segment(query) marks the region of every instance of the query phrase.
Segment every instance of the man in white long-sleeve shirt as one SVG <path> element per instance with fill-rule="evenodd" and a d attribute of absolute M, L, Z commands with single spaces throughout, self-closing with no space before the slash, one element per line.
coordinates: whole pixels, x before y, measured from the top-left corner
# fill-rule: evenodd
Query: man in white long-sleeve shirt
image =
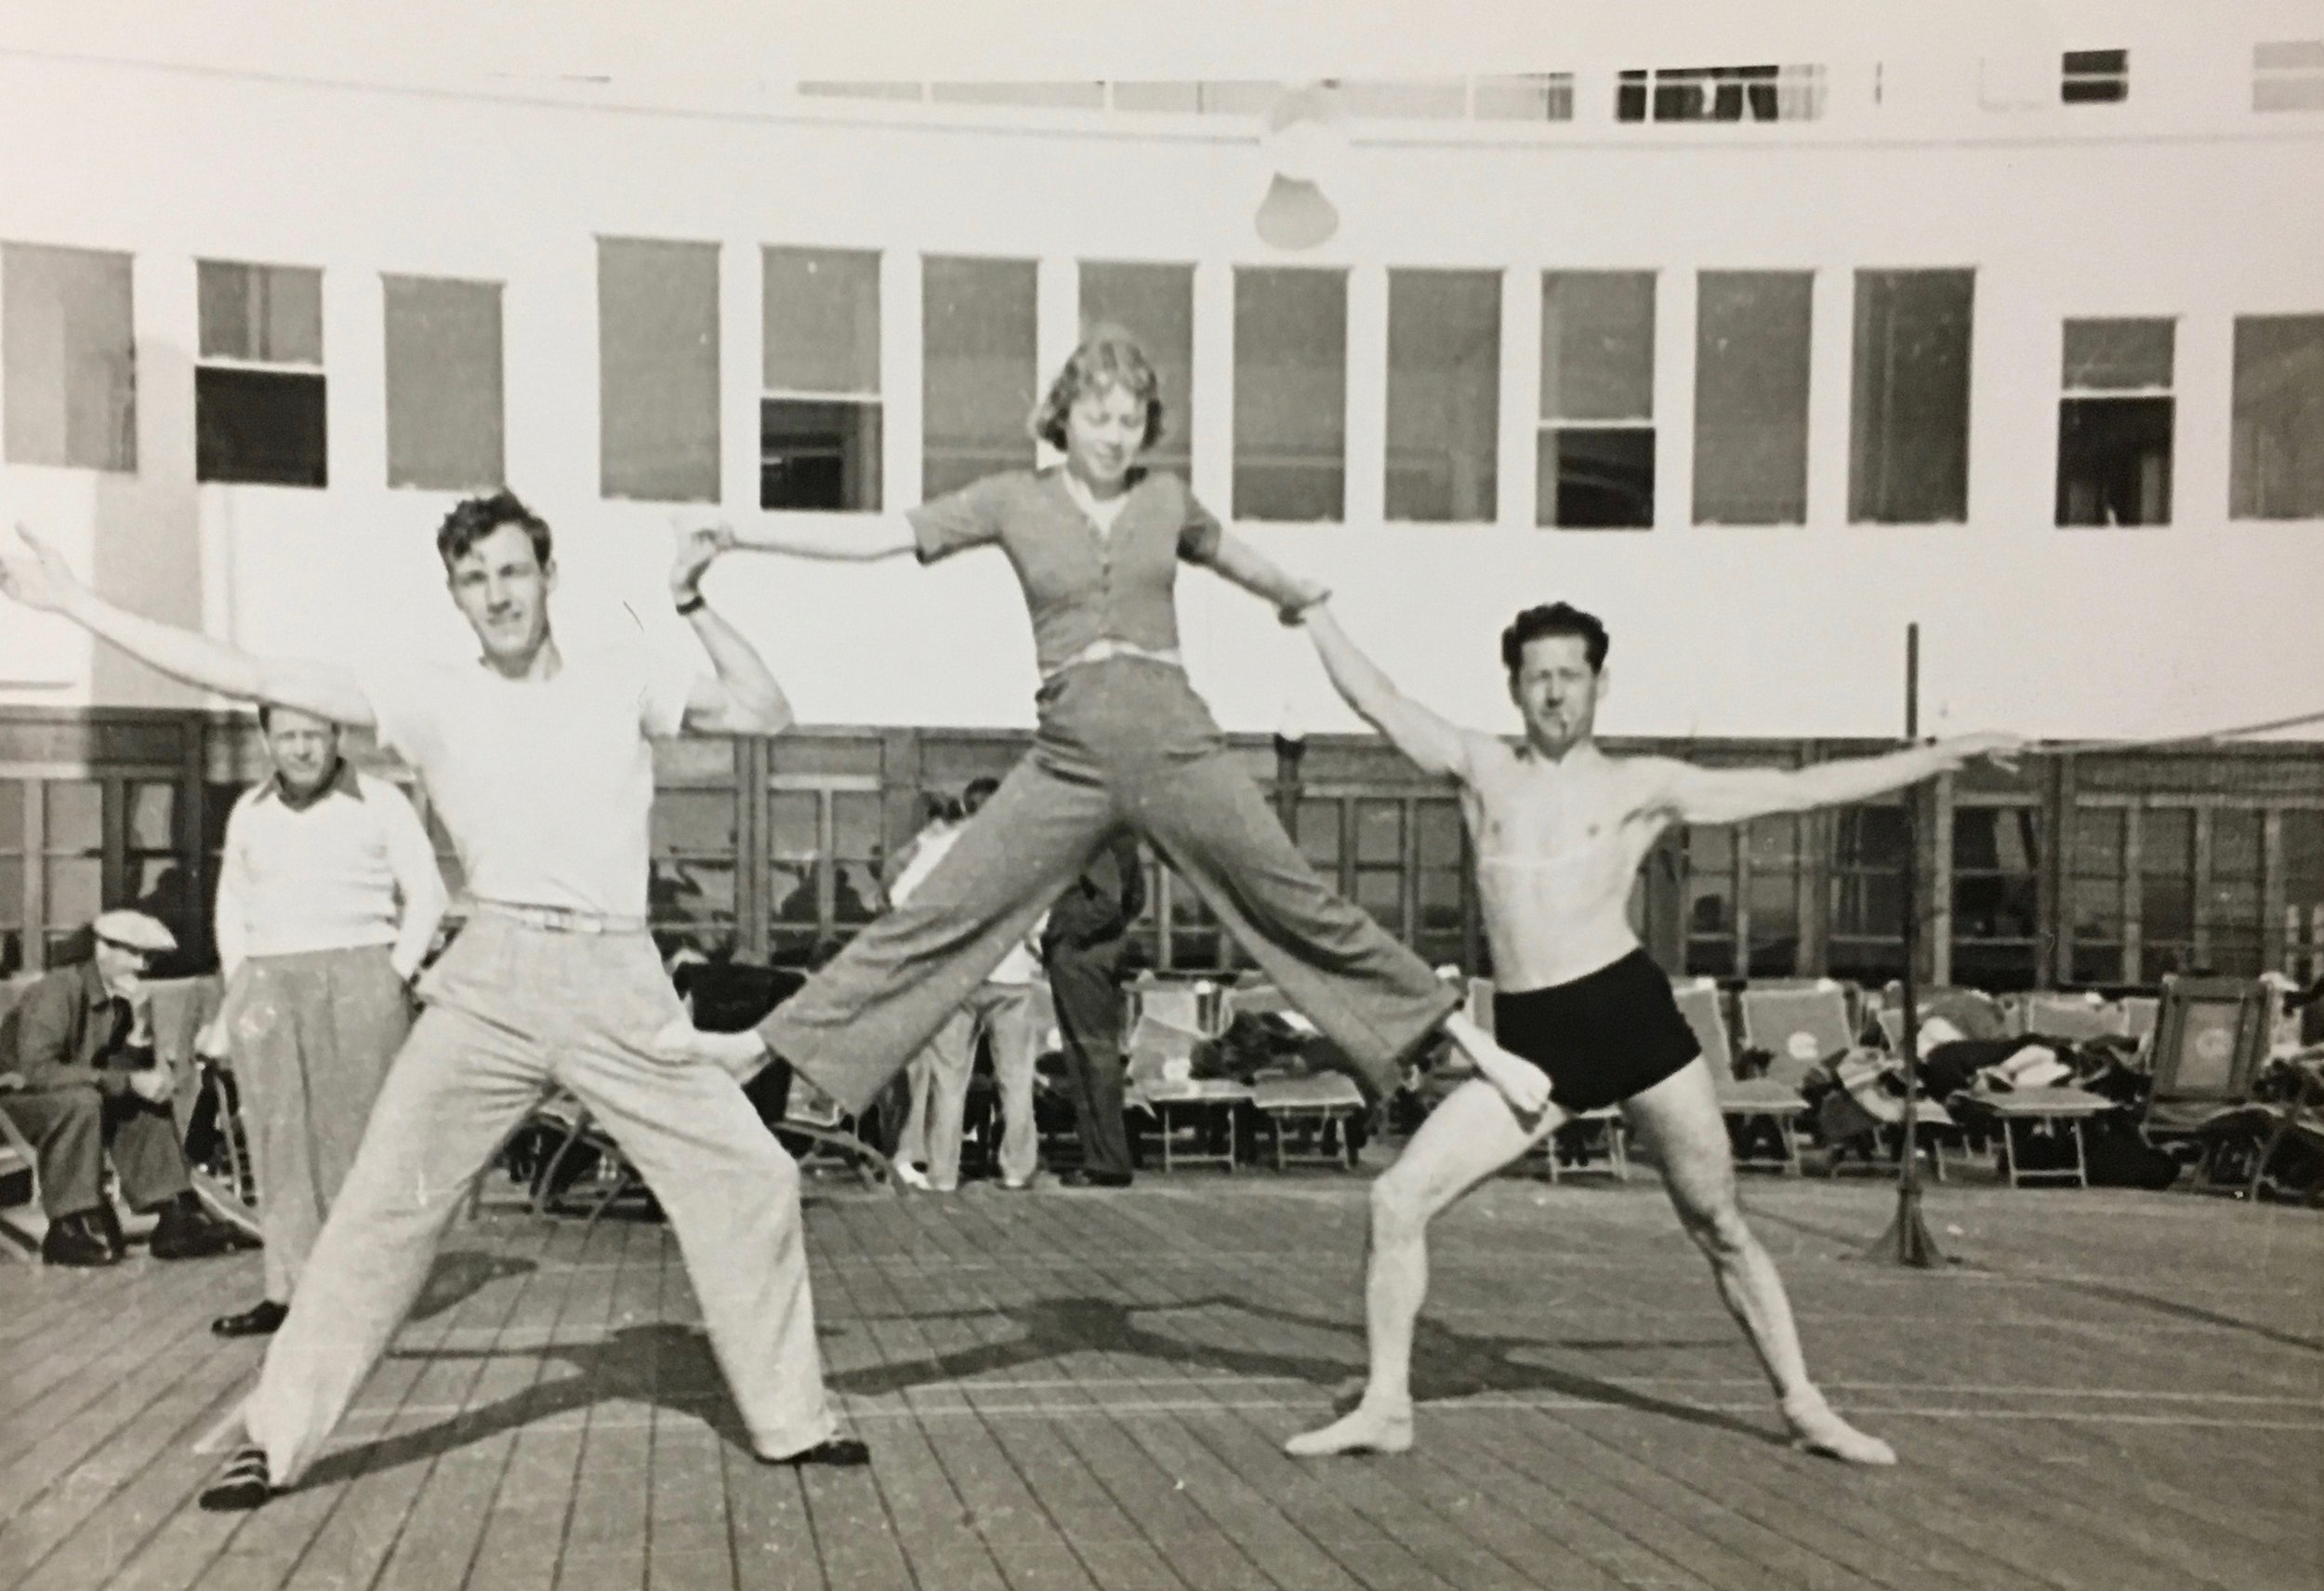
<path fill-rule="evenodd" d="M 256 1306 L 213 1321 L 221 1336 L 271 1334 L 281 1323 L 305 1259 L 354 1158 L 375 1099 L 412 1024 L 411 987 L 443 915 L 448 900 L 430 842 L 410 802 L 396 787 L 343 761 L 337 724 L 287 707 L 260 709 L 260 723 L 273 772 L 237 801 L 227 821 L 215 917 L 216 939 L 229 990 L 218 1019 L 204 1040 L 232 1056 L 257 1173 L 265 1256 L 265 1296 Z"/>

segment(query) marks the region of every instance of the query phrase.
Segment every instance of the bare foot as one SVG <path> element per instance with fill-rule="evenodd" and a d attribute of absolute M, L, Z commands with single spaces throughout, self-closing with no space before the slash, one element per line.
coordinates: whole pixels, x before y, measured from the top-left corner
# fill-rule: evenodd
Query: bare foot
<path fill-rule="evenodd" d="M 1855 1428 L 1831 1410 L 1819 1392 L 1811 1390 L 1808 1394 L 1785 1400 L 1781 1406 L 1794 1446 L 1802 1451 L 1852 1464 L 1879 1466 L 1895 1465 L 1897 1455 L 1887 1443 Z"/>
<path fill-rule="evenodd" d="M 1360 1403 L 1353 1411 L 1327 1426 L 1293 1437 L 1286 1444 L 1286 1452 L 1296 1457 L 1314 1457 L 1358 1452 L 1399 1453 L 1411 1448 L 1414 1440 L 1413 1418 L 1409 1408 L 1397 1412 L 1379 1412 Z"/>

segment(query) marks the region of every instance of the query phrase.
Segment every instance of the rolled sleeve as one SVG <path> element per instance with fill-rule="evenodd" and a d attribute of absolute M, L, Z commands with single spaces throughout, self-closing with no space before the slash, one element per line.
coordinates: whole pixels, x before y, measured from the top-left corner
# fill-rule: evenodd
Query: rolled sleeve
<path fill-rule="evenodd" d="M 1005 484 L 1002 477 L 985 477 L 961 489 L 907 510 L 906 517 L 914 531 L 918 561 L 924 565 L 968 549 L 997 542 L 1003 515 L 999 498 Z"/>

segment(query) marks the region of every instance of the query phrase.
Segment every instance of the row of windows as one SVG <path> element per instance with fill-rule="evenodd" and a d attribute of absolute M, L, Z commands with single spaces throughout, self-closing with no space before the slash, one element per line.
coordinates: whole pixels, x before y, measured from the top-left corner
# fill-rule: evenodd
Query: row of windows
<path fill-rule="evenodd" d="M 2172 973 L 2324 974 L 2324 802 L 2093 790 L 2065 798 L 2033 779 L 1997 775 L 1923 807 L 1941 870 L 1922 881 L 1924 922 L 1943 908 L 1943 977 L 1988 988 L 2149 985 Z M 1668 891 L 1673 930 L 1657 948 L 1688 972 L 1726 977 L 1829 974 L 1877 983 L 1902 974 L 1906 812 L 1894 799 L 1828 813 L 1682 831 L 1644 869 L 1632 908 L 1651 938 L 1657 891 Z M 654 808 L 650 913 L 666 938 L 803 963 L 846 939 L 878 910 L 883 872 L 900 840 L 878 776 L 774 777 L 747 826 L 760 837 L 746 855 L 733 784 L 664 784 Z M 59 960 L 101 906 L 134 901 L 174 923 L 190 947 L 204 944 L 225 818 L 240 786 L 205 786 L 198 826 L 183 786 L 155 773 L 95 777 L 0 777 L 0 975 Z M 1301 850 L 1327 880 L 1433 963 L 1485 968 L 1467 847 L 1455 799 L 1434 789 L 1305 786 L 1281 798 Z M 1142 963 L 1177 969 L 1233 968 L 1247 960 L 1187 886 L 1151 859 L 1150 906 L 1135 935 Z M 436 830 L 448 882 L 459 888 L 457 863 Z"/>
<path fill-rule="evenodd" d="M 1281 99 L 1283 85 L 1258 81 L 1051 81 L 1048 82 L 809 82 L 799 85 L 804 95 L 957 105 L 1006 105 L 1038 109 L 1264 117 Z M 1611 86 L 1614 120 L 1625 123 L 1800 122 L 1820 120 L 1827 106 L 1827 70 L 1819 64 L 1750 64 L 1621 70 Z M 1340 113 L 1358 119 L 1555 123 L 1575 119 L 1577 80 L 1572 72 L 1435 80 L 1344 80 L 1330 85 Z M 2324 110 L 2324 41 L 2259 43 L 2252 49 L 2251 104 L 2255 111 Z M 2065 105 L 2119 103 L 2130 99 L 2131 65 L 2128 49 L 2065 50 L 2058 64 L 2057 99 Z"/>
<path fill-rule="evenodd" d="M 1493 523 L 1506 468 L 1532 470 L 1538 525 L 1642 529 L 1657 523 L 1657 457 L 1671 425 L 1656 408 L 1656 272 L 1548 272 L 1539 279 L 1539 377 L 1532 458 L 1502 457 L 1502 362 L 1512 357 L 1501 272 L 1393 269 L 1388 274 L 1384 510 L 1392 521 Z M 877 510 L 884 505 L 881 257 L 869 251 L 763 248 L 759 506 L 775 510 Z M 610 498 L 709 503 L 721 495 L 719 245 L 601 238 L 598 245 L 601 490 Z M 1854 524 L 1942 524 L 1967 518 L 1974 272 L 1905 269 L 1854 273 L 1847 513 Z M 1797 524 L 1806 522 L 1814 277 L 1808 271 L 1703 271 L 1695 279 L 1692 520 L 1698 524 Z M 1232 516 L 1260 522 L 1345 518 L 1350 301 L 1343 270 L 1237 267 L 1234 274 Z M 0 341 L 8 461 L 132 471 L 137 467 L 130 260 L 121 254 L 10 244 L 0 247 Z M 328 484 L 321 272 L 310 268 L 201 261 L 195 399 L 197 479 L 320 487 Z M 1037 385 L 1037 268 L 1031 260 L 927 257 L 921 267 L 921 492 L 931 497 L 1036 456 L 1023 425 Z M 383 279 L 388 484 L 452 491 L 501 484 L 504 470 L 500 285 L 391 275 Z M 2054 515 L 2059 525 L 2168 524 L 2172 515 L 2174 320 L 2110 318 L 2065 322 Z M 2239 316 L 2234 327 L 2229 515 L 2261 519 L 2324 516 L 2324 315 Z M 1171 417 L 1157 463 L 1188 468 L 1194 355 L 1194 267 L 1084 261 L 1076 282 L 1081 317 L 1132 326 L 1154 356 Z"/>

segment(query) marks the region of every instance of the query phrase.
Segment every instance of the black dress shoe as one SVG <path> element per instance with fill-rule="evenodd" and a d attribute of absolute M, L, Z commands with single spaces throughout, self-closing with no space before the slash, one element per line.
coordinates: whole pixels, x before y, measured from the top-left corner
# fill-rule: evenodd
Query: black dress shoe
<path fill-rule="evenodd" d="M 234 1232 L 207 1217 L 189 1193 L 163 1208 L 148 1246 L 152 1255 L 160 1261 L 206 1257 L 229 1253 L 239 1247 Z"/>
<path fill-rule="evenodd" d="M 1133 1179 L 1132 1173 L 1121 1172 L 1106 1172 L 1077 1168 L 1063 1173 L 1058 1179 L 1060 1186 L 1074 1188 L 1122 1188 L 1131 1186 Z"/>
<path fill-rule="evenodd" d="M 230 1459 L 218 1477 L 199 1496 L 199 1506 L 206 1511 L 220 1512 L 245 1511 L 258 1507 L 274 1494 L 265 1451 L 253 1445 L 239 1449 Z"/>
<path fill-rule="evenodd" d="M 833 1438 L 791 1454 L 778 1456 L 758 1455 L 762 1463 L 787 1465 L 860 1466 L 869 1464 L 870 1457 L 867 1443 L 854 1438 Z"/>
<path fill-rule="evenodd" d="M 55 1266 L 88 1268 L 116 1264 L 117 1255 L 106 1239 L 100 1223 L 92 1212 L 77 1212 L 52 1220 L 41 1241 L 43 1262 Z"/>
<path fill-rule="evenodd" d="M 220 1317 L 212 1321 L 211 1330 L 217 1335 L 229 1338 L 271 1334 L 280 1328 L 287 1314 L 287 1305 L 267 1298 L 245 1311 Z"/>

